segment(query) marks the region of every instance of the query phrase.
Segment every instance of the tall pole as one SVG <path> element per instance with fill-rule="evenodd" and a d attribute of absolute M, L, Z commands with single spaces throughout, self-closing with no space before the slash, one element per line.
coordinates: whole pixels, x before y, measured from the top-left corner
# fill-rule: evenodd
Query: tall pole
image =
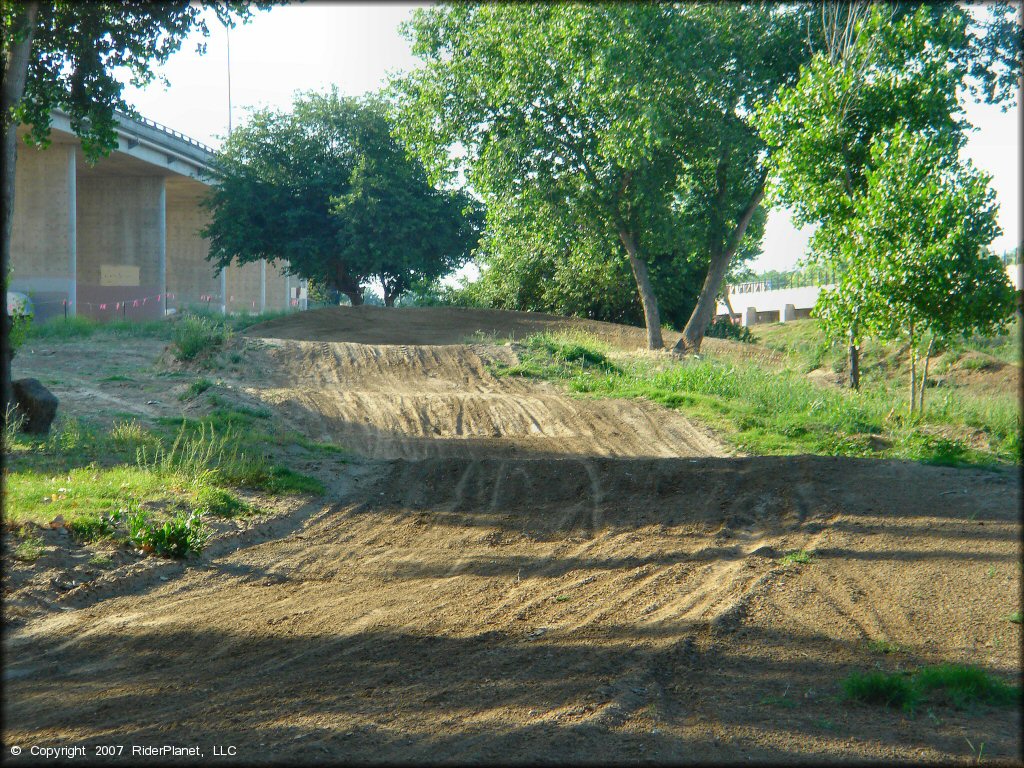
<path fill-rule="evenodd" d="M 230 140 L 232 129 L 232 110 L 231 87 L 230 50 L 230 28 L 225 22 L 225 26 L 227 41 L 227 74 L 228 96 L 228 136 Z M 226 316 L 228 311 L 227 292 L 227 267 L 225 266 L 220 273 L 220 288 L 222 309 L 222 313 Z"/>

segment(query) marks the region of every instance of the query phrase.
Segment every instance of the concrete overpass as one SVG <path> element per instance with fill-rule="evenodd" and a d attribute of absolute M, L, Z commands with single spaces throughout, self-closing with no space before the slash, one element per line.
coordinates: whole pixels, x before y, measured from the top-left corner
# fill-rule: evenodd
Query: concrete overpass
<path fill-rule="evenodd" d="M 118 148 L 91 167 L 86 161 L 66 113 L 54 111 L 50 147 L 38 150 L 20 140 L 28 128 L 19 129 L 9 290 L 31 295 L 38 318 L 80 314 L 98 318 L 152 318 L 197 305 L 224 312 L 254 312 L 297 307 L 304 299 L 305 286 L 282 272 L 283 263 L 230 265 L 219 277 L 206 259 L 210 245 L 199 233 L 210 217 L 199 204 L 212 182 L 210 172 L 214 149 L 155 122 L 116 115 Z"/>
<path fill-rule="evenodd" d="M 810 285 L 795 287 L 777 287 L 766 281 L 730 284 L 728 292 L 729 301 L 741 324 L 745 326 L 770 322 L 782 322 L 809 317 L 821 290 L 833 285 Z M 1024 264 L 1006 264 L 1007 277 L 1018 292 L 1024 290 Z M 729 310 L 724 301 L 718 301 L 716 308 L 716 318 L 729 318 Z"/>

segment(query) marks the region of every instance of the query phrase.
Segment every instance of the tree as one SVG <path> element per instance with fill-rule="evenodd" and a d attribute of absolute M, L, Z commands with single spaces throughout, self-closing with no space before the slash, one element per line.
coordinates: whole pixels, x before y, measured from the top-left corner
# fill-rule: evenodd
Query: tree
<path fill-rule="evenodd" d="M 347 295 L 354 306 L 362 303 L 365 284 L 373 277 L 380 279 L 389 305 L 415 281 L 435 278 L 462 264 L 475 246 L 482 212 L 465 193 L 434 189 L 421 165 L 409 158 L 392 135 L 382 108 L 375 101 L 340 97 L 335 88 L 327 94 L 308 93 L 297 98 L 291 111 L 254 110 L 247 124 L 234 131 L 215 162 L 218 181 L 205 202 L 212 219 L 203 234 L 211 240 L 209 259 L 222 269 L 233 261 L 287 260 L 291 272 Z"/>
<path fill-rule="evenodd" d="M 989 186 L 990 178 L 958 160 L 947 148 L 923 135 L 910 133 L 902 125 L 873 141 L 864 192 L 856 198 L 842 241 L 835 244 L 848 268 L 836 290 L 824 292 L 818 303 L 825 327 L 833 332 L 847 324 L 852 312 L 865 332 L 883 339 L 907 338 L 911 357 L 909 410 L 913 413 L 917 396 L 917 345 L 927 332 L 931 337 L 925 359 L 919 408 L 922 412 L 927 367 L 935 339 L 969 332 L 988 333 L 1003 329 L 1015 310 L 1015 294 L 999 259 L 986 248 L 999 233 L 995 195 Z"/>
<path fill-rule="evenodd" d="M 811 262 L 839 274 L 837 290 L 824 294 L 818 312 L 828 316 L 826 327 L 834 338 L 848 338 L 852 387 L 857 388 L 858 349 L 872 305 L 869 282 L 857 278 L 859 251 L 850 247 L 852 233 L 857 227 L 858 205 L 873 170 L 873 146 L 878 137 L 891 137 L 896 129 L 919 136 L 944 156 L 955 156 L 965 141 L 966 124 L 958 98 L 965 93 L 993 102 L 1011 103 L 1020 69 L 1019 29 L 1010 6 L 993 5 L 978 23 L 966 9 L 949 3 L 920 5 L 907 3 L 863 6 L 823 5 L 824 28 L 816 37 L 826 42 L 801 73 L 798 83 L 782 89 L 775 101 L 760 108 L 755 119 L 761 135 L 772 150 L 768 164 L 773 178 L 770 200 L 790 207 L 795 225 L 819 224 L 811 243 Z"/>
<path fill-rule="evenodd" d="M 696 251 L 709 270 L 688 327 L 689 349 L 698 349 L 725 271 L 757 213 L 764 187 L 758 156 L 763 144 L 744 118 L 755 99 L 796 77 L 802 38 L 797 12 L 788 7 L 667 4 L 460 4 L 419 10 L 405 30 L 425 65 L 394 84 L 399 131 L 437 178 L 450 178 L 460 169 L 487 204 L 489 229 L 519 229 L 518 244 L 551 254 L 552 232 L 562 229 L 605 244 L 588 254 L 596 259 L 626 258 L 634 278 L 651 348 L 662 347 L 661 314 L 650 271 L 659 255 Z M 459 144 L 465 153 L 454 159 L 450 150 Z"/>
<path fill-rule="evenodd" d="M 73 130 L 80 136 L 85 157 L 93 161 L 117 147 L 115 111 L 134 112 L 122 97 L 123 86 L 114 76 L 120 71 L 130 72 L 133 85 L 146 85 L 156 77 L 154 67 L 167 61 L 193 29 L 209 35 L 203 7 L 189 3 L 112 2 L 98 3 L 58 2 L 4 2 L 0 3 L 0 23 L 3 29 L 3 83 L 0 89 L 0 129 L 3 135 L 2 166 L 3 204 L 0 208 L 0 278 L 5 296 L 10 265 L 11 230 L 14 207 L 17 128 L 22 122 L 30 126 L 27 141 L 44 146 L 48 143 L 52 110 L 59 107 L 68 113 Z M 211 6 L 217 20 L 232 27 L 237 17 L 246 22 L 255 8 L 269 7 L 269 3 L 227 2 Z M 4 348 L 1 356 L 4 411 L 10 400 L 10 351 L 8 344 L 11 321 L 4 307 L 0 332 Z"/>

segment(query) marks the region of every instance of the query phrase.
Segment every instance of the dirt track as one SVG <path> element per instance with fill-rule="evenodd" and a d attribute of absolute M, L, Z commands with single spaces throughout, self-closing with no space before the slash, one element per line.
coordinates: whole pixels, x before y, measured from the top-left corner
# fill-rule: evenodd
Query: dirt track
<path fill-rule="evenodd" d="M 197 563 L 164 563 L 105 590 L 70 595 L 53 611 L 6 634 L 5 744 L 165 744 L 236 745 L 241 761 L 530 762 L 810 760 L 829 758 L 971 759 L 982 741 L 985 757 L 1020 760 L 1019 711 L 959 712 L 946 708 L 912 719 L 898 712 L 837 702 L 839 680 L 851 670 L 950 661 L 977 664 L 1007 677 L 1020 671 L 1020 627 L 1003 618 L 1017 607 L 1021 577 L 1019 479 L 1012 473 L 945 469 L 906 463 L 814 458 L 730 457 L 712 436 L 677 413 L 638 402 L 573 400 L 548 385 L 492 377 L 485 363 L 515 354 L 500 344 L 459 344 L 479 330 L 500 335 L 540 330 L 514 314 L 363 309 L 294 316 L 254 330 L 239 388 L 273 407 L 281 420 L 315 438 L 331 436 L 363 457 L 330 476 L 331 496 L 208 551 Z M 811 565 L 784 565 L 780 555 L 801 548 L 816 552 Z M 636 330 L 613 327 L 608 340 L 628 347 Z M 902 648 L 885 656 L 868 645 L 880 639 Z"/>

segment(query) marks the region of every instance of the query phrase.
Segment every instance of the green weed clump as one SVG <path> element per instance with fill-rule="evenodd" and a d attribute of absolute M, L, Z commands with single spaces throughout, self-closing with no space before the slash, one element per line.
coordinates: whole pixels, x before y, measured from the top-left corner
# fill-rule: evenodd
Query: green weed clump
<path fill-rule="evenodd" d="M 201 352 L 220 348 L 230 338 L 231 330 L 223 324 L 205 317 L 195 316 L 187 316 L 176 324 L 172 337 L 172 346 L 177 360 L 186 361 L 194 360 Z"/>
<path fill-rule="evenodd" d="M 40 536 L 31 534 L 26 534 L 22 528 L 23 538 L 15 548 L 14 553 L 15 559 L 25 562 L 32 562 L 39 558 L 44 552 L 45 544 L 43 540 Z"/>
<path fill-rule="evenodd" d="M 842 686 L 846 700 L 903 709 L 911 713 L 923 700 L 964 708 L 977 704 L 999 706 L 1012 705 L 1021 701 L 1021 689 L 1004 683 L 978 668 L 965 665 L 944 664 L 924 667 L 914 673 L 854 672 L 843 681 Z"/>
<path fill-rule="evenodd" d="M 202 520 L 201 514 L 180 512 L 162 525 L 151 522 L 149 515 L 144 511 L 135 509 L 121 511 L 128 536 L 129 541 L 145 551 L 150 551 L 161 556 L 173 558 L 183 558 L 192 553 L 199 553 L 204 549 L 212 533 Z"/>
<path fill-rule="evenodd" d="M 252 506 L 228 491 L 214 487 L 203 487 L 196 493 L 193 507 L 196 512 L 202 515 L 210 515 L 218 517 L 231 518 L 248 514 L 253 511 Z"/>
<path fill-rule="evenodd" d="M 90 543 L 113 537 L 116 530 L 116 521 L 109 516 L 102 516 L 97 513 L 93 513 L 80 516 L 68 522 L 66 527 L 72 536 L 81 543 Z"/>
<path fill-rule="evenodd" d="M 192 382 L 184 392 L 180 395 L 179 400 L 185 401 L 194 397 L 206 391 L 213 386 L 213 382 L 205 377 Z"/>

